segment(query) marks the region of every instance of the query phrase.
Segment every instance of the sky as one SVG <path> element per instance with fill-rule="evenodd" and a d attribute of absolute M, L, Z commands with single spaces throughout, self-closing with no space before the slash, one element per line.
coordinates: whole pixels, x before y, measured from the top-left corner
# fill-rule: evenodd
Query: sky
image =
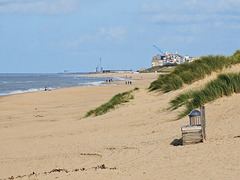
<path fill-rule="evenodd" d="M 100 61 L 100 57 L 103 69 L 131 69 L 135 71 L 143 68 L 147 68 L 151 67 L 151 61 L 153 56 L 160 53 L 153 45 L 157 46 L 164 52 L 175 53 L 176 51 L 181 55 L 188 55 L 194 57 L 198 57 L 206 55 L 215 55 L 219 54 L 228 56 L 233 54 L 240 46 L 240 0 L 122 0 L 0 0 L 0 73 L 49 73 L 62 72 L 65 70 L 72 72 L 93 72 Z"/>

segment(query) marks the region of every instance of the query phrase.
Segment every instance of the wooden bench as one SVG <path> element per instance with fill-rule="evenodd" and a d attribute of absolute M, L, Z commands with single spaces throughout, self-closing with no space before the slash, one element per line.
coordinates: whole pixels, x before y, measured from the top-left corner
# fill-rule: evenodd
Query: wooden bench
<path fill-rule="evenodd" d="M 190 120 L 190 125 L 185 125 L 181 127 L 182 135 L 182 145 L 194 144 L 199 143 L 204 141 L 202 140 L 206 140 L 205 127 L 206 127 L 205 112 L 205 108 L 204 106 L 199 108 L 201 112 L 200 112 L 196 110 L 193 110 L 189 116 Z"/>
<path fill-rule="evenodd" d="M 202 129 L 202 127 L 201 126 L 191 125 L 186 125 L 181 127 L 182 135 L 182 145 L 194 144 L 196 143 L 203 142 Z"/>

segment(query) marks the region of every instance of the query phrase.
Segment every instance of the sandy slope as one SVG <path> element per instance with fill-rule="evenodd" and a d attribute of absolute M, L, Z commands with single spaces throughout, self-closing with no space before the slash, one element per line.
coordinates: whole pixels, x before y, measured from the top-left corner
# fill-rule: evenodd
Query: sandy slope
<path fill-rule="evenodd" d="M 167 111 L 168 102 L 178 94 L 188 89 L 197 88 L 214 77 L 214 75 L 177 91 L 161 95 L 155 92 L 150 93 L 146 89 L 153 80 L 157 78 L 157 74 L 126 74 L 141 81 L 133 81 L 133 85 L 127 85 L 123 82 L 117 85 L 94 87 L 81 87 L 60 89 L 48 92 L 38 92 L 0 97 L 0 178 L 14 177 L 26 175 L 20 179 L 133 179 L 235 179 L 240 179 L 240 140 L 240 116 L 239 112 L 240 106 L 240 94 L 235 94 L 228 98 L 223 98 L 206 105 L 207 129 L 207 141 L 201 144 L 185 146 L 174 146 L 170 144 L 181 137 L 180 127 L 188 123 L 188 117 L 175 121 L 178 111 Z M 102 116 L 80 119 L 88 110 L 98 106 L 107 101 L 117 93 L 132 89 L 140 86 L 140 91 L 135 92 L 135 99 L 129 103 L 117 109 Z M 62 172 L 50 172 L 54 169 Z M 119 76 L 127 76 L 121 74 Z"/>

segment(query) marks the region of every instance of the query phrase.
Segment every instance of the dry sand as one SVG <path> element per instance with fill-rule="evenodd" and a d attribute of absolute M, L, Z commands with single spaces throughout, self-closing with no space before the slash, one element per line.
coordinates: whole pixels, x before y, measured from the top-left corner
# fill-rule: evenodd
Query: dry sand
<path fill-rule="evenodd" d="M 221 99 L 206 105 L 207 135 L 207 141 L 196 145 L 180 146 L 170 145 L 181 137 L 181 126 L 188 124 L 188 117 L 176 121 L 178 111 L 167 111 L 168 102 L 179 93 L 187 89 L 199 87 L 207 81 L 200 81 L 176 91 L 165 94 L 150 92 L 146 89 L 153 80 L 157 78 L 158 74 L 115 74 L 112 76 L 129 77 L 141 80 L 133 81 L 133 85 L 125 85 L 125 82 L 121 82 L 116 85 L 92 87 L 82 87 L 66 88 L 45 92 L 36 92 L 0 97 L 0 179 L 5 179 L 12 176 L 19 179 L 105 179 L 120 179 L 124 180 L 131 179 L 147 179 L 151 180 L 164 179 L 240 179 L 240 100 L 240 94 L 235 94 L 230 97 Z M 88 110 L 92 109 L 106 102 L 117 93 L 130 90 L 138 86 L 140 90 L 134 93 L 134 100 L 102 116 L 86 118 L 82 118 Z"/>

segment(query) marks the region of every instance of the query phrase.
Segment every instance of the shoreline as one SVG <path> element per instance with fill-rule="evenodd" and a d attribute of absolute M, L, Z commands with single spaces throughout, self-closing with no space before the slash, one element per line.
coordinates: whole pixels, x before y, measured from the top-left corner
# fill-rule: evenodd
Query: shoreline
<path fill-rule="evenodd" d="M 99 73 L 97 74 L 82 74 L 70 75 L 66 75 L 64 76 L 71 77 L 98 77 L 115 78 L 123 78 L 123 80 L 116 81 L 110 82 L 103 82 L 98 85 L 89 85 L 75 86 L 56 88 L 51 88 L 46 91 L 53 91 L 59 89 L 66 88 L 83 87 L 93 87 L 97 86 L 114 85 L 120 85 L 124 84 L 122 82 L 134 80 L 133 81 L 141 80 L 143 79 L 138 77 L 140 76 L 136 76 L 139 78 L 135 79 L 132 79 L 132 76 L 128 76 L 129 74 L 131 75 L 136 73 Z M 0 95 L 0 97 L 10 96 L 12 95 L 23 94 L 28 93 L 45 91 L 44 87 L 42 88 L 33 88 L 25 90 L 17 90 L 11 91 L 6 94 L 2 95 Z M 150 72 L 149 74 L 151 74 Z M 127 79 L 128 78 L 130 79 Z"/>

